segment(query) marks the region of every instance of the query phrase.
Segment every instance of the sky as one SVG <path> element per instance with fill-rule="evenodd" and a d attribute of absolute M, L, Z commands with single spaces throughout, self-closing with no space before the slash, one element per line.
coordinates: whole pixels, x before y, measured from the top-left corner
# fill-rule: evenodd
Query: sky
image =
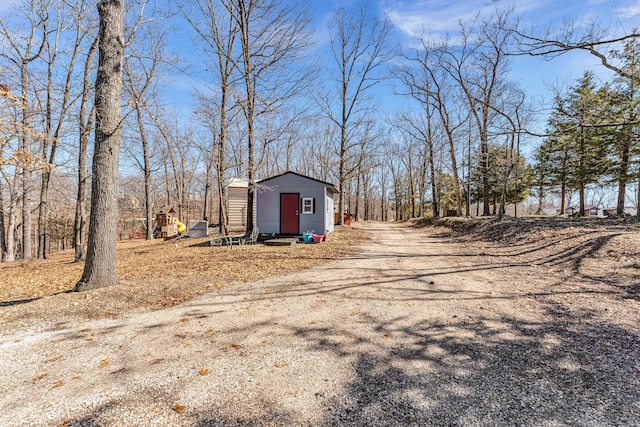
<path fill-rule="evenodd" d="M 414 35 L 426 31 L 437 37 L 445 38 L 447 34 L 456 34 L 459 29 L 459 21 L 469 22 L 478 14 L 482 17 L 491 16 L 497 8 L 502 9 L 513 6 L 516 15 L 520 16 L 523 28 L 543 30 L 549 27 L 557 29 L 566 20 L 586 24 L 596 20 L 610 29 L 613 34 L 619 34 L 640 27 L 640 0 L 518 0 L 517 2 L 500 0 L 381 0 L 377 3 L 378 13 L 387 15 L 395 27 L 394 34 L 399 44 L 405 46 L 412 43 Z M 549 84 L 572 82 L 581 77 L 585 70 L 592 70 L 603 79 L 608 79 L 610 75 L 593 56 L 583 52 L 574 52 L 547 61 L 543 58 L 522 56 L 513 59 L 510 76 L 531 96 L 540 100 L 547 97 Z"/>
<path fill-rule="evenodd" d="M 393 25 L 391 36 L 393 45 L 410 46 L 415 40 L 415 34 L 427 31 L 437 38 L 459 32 L 459 21 L 468 22 L 478 14 L 482 17 L 492 15 L 497 8 L 501 9 L 513 6 L 524 28 L 534 29 L 557 28 L 567 19 L 577 23 L 588 23 L 595 20 L 608 27 L 613 34 L 619 34 L 640 26 L 640 0 L 520 0 L 516 2 L 503 0 L 370 0 L 369 5 L 379 17 L 387 16 Z M 548 107 L 549 91 L 547 86 L 560 84 L 568 87 L 587 70 L 592 70 L 605 82 L 611 74 L 599 64 L 597 59 L 586 53 L 577 52 L 560 56 L 552 60 L 536 57 L 518 57 L 513 59 L 510 75 L 541 109 Z M 327 25 L 336 9 L 342 6 L 348 9 L 357 6 L 357 0 L 309 0 L 320 55 L 329 55 Z M 189 92 L 189 88 L 198 85 L 197 81 L 175 75 L 173 80 L 170 98 L 174 99 L 186 113 L 189 108 L 178 94 Z M 383 100 L 380 104 L 391 110 L 400 108 L 408 102 L 405 98 L 394 96 L 391 84 L 377 86 L 378 96 Z M 186 36 L 183 34 L 174 40 L 181 52 L 188 52 Z"/>
<path fill-rule="evenodd" d="M 640 27 L 640 0 L 519 0 L 515 2 L 510 0 L 369 0 L 369 5 L 380 17 L 387 16 L 393 25 L 392 45 L 409 46 L 414 42 L 414 35 L 427 30 L 431 35 L 443 37 L 447 34 L 455 34 L 459 28 L 459 21 L 467 22 L 477 15 L 489 16 L 498 8 L 514 7 L 516 14 L 520 16 L 523 27 L 542 29 L 547 27 L 558 28 L 565 19 L 580 23 L 588 23 L 595 19 L 609 28 L 614 35 Z M 539 100 L 550 97 L 546 86 L 557 82 L 569 85 L 583 74 L 585 70 L 592 70 L 605 81 L 611 76 L 589 53 L 570 53 L 550 60 L 537 57 L 518 57 L 513 60 L 510 76 L 533 98 Z M 348 9 L 357 6 L 358 0 L 307 0 L 314 17 L 313 23 L 319 44 L 317 48 L 322 56 L 328 54 L 327 23 L 337 8 L 343 6 Z M 174 73 L 167 89 L 167 97 L 185 116 L 193 109 L 189 95 L 199 83 L 196 78 Z M 197 63 L 198 55 L 189 47 L 190 42 L 186 33 L 178 30 L 172 40 L 175 50 L 186 56 L 183 60 Z M 407 103 L 405 99 L 394 97 L 391 85 L 378 85 L 377 89 L 383 105 L 391 110 Z M 26 0 L 0 0 L 0 17 L 6 16 L 15 7 L 14 3 Z M 154 0 L 163 3 L 171 0 Z"/>

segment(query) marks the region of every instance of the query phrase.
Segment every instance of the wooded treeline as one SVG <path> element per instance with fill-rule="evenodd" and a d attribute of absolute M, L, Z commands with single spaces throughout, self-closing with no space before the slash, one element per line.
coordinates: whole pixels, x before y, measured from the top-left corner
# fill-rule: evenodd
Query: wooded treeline
<path fill-rule="evenodd" d="M 182 222 L 203 218 L 225 230 L 224 188 L 234 176 L 249 180 L 248 230 L 253 227 L 252 208 L 255 181 L 289 170 L 334 183 L 339 190 L 338 211 L 352 213 L 356 219 L 397 220 L 430 215 L 504 215 L 508 205 L 517 205 L 533 194 L 542 202 L 561 196 L 564 209 L 566 193 L 579 192 L 582 207 L 588 186 L 617 184 L 619 205 L 624 207 L 629 184 L 640 181 L 638 162 L 638 48 L 636 32 L 619 39 L 608 39 L 593 26 L 581 34 L 564 32 L 565 38 L 556 41 L 522 30 L 512 9 L 497 9 L 493 15 L 461 23 L 458 32 L 444 39 L 427 33 L 418 34 L 401 49 L 392 40 L 393 25 L 364 0 L 357 7 L 337 8 L 329 21 L 314 29 L 308 7 L 285 0 L 176 0 L 162 4 L 146 0 L 126 1 L 123 33 L 121 150 L 118 213 L 120 239 L 144 218 L 149 225 L 160 206 L 174 206 Z M 86 257 L 95 125 L 95 86 L 98 58 L 98 0 L 21 0 L 0 21 L 0 241 L 3 262 L 42 256 L 56 250 L 74 247 L 77 261 Z M 595 55 L 605 45 L 606 64 L 617 77 L 600 86 L 589 73 L 570 88 L 550 93 L 556 100 L 540 147 L 530 159 L 522 154 L 540 140 L 532 131 L 538 119 L 528 95 L 509 74 L 514 55 L 556 55 L 579 48 Z M 392 87 L 402 106 L 390 111 L 375 94 L 379 88 Z M 182 36 L 196 54 L 187 59 L 172 43 L 177 33 Z M 197 82 L 179 94 L 168 89 L 179 81 Z"/>

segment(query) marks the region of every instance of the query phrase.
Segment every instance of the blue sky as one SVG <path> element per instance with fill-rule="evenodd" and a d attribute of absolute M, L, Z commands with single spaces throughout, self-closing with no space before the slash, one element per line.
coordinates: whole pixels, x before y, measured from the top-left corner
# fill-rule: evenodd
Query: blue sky
<path fill-rule="evenodd" d="M 611 33 L 618 33 L 640 27 L 640 0 L 563 0 L 520 0 L 516 2 L 502 0 L 370 0 L 370 5 L 379 16 L 388 15 L 393 25 L 393 45 L 407 45 L 413 42 L 414 35 L 426 29 L 433 35 L 444 37 L 447 33 L 454 34 L 459 30 L 459 20 L 469 21 L 478 13 L 482 16 L 489 16 L 498 8 L 505 8 L 515 4 L 515 10 L 525 28 L 557 28 L 565 19 L 580 23 L 588 23 L 595 20 L 610 28 Z M 590 54 L 578 52 L 564 55 L 547 62 L 542 58 L 519 57 L 513 60 L 511 75 L 533 98 L 540 100 L 549 93 L 545 86 L 557 82 L 568 85 L 581 76 L 585 70 L 592 70 L 604 80 L 609 79 L 609 74 Z M 349 8 L 357 6 L 356 0 L 337 1 L 325 0 L 310 0 L 310 5 L 315 18 L 313 22 L 319 43 L 317 47 L 322 55 L 328 53 L 327 38 L 327 24 L 336 8 L 342 6 Z M 393 97 L 391 88 L 387 85 L 378 87 L 384 105 L 394 108 L 405 103 L 402 99 Z M 193 82 L 175 75 L 173 85 L 184 94 Z"/>
<path fill-rule="evenodd" d="M 468 21 L 478 13 L 484 16 L 490 15 L 496 7 L 503 8 L 513 5 L 524 26 L 542 28 L 549 26 L 557 28 L 566 19 L 578 22 L 589 22 L 595 19 L 610 27 L 611 33 L 618 33 L 640 27 L 640 0 L 520 0 L 516 2 L 503 0 L 370 0 L 370 5 L 379 16 L 387 15 L 393 24 L 393 44 L 407 45 L 411 43 L 413 35 L 427 29 L 433 34 L 443 36 L 447 33 L 457 33 L 459 20 Z M 582 75 L 589 68 L 607 80 L 608 75 L 596 59 L 585 53 L 572 53 L 547 61 L 543 59 L 521 57 L 514 60 L 512 68 L 512 76 L 530 95 L 540 97 L 546 93 L 545 84 L 557 81 L 570 83 Z M 321 55 L 326 52 L 327 23 L 336 8 L 343 6 L 349 9 L 358 3 L 354 0 L 309 0 L 314 17 L 314 25 L 320 43 L 318 47 Z M 182 99 L 194 85 L 194 80 L 174 73 L 170 94 L 180 108 L 188 108 L 188 100 Z M 188 53 L 189 38 L 181 31 L 173 40 L 181 54 Z M 0 0 L 0 16 L 6 16 L 14 7 L 15 0 Z M 387 86 L 380 86 L 381 96 L 387 100 L 387 105 L 396 105 L 403 102 L 391 99 L 391 89 Z M 197 57 L 190 55 L 186 60 L 197 61 Z M 162 3 L 169 0 L 156 0 Z"/>
<path fill-rule="evenodd" d="M 454 34 L 459 30 L 459 21 L 470 21 L 478 14 L 489 17 L 497 8 L 506 8 L 514 5 L 515 13 L 521 17 L 521 23 L 524 28 L 536 28 L 541 30 L 548 27 L 557 28 L 566 20 L 587 24 L 595 20 L 610 28 L 611 33 L 619 34 L 640 26 L 640 0 L 563 0 L 520 0 L 516 2 L 500 0 L 381 0 L 377 3 L 379 12 L 387 15 L 394 25 L 399 42 L 404 45 L 411 42 L 412 35 L 426 30 L 433 34 L 444 38 L 447 33 Z M 518 57 L 513 60 L 511 76 L 534 97 L 543 97 L 547 91 L 544 85 L 556 82 L 571 82 L 581 76 L 589 68 L 606 80 L 610 74 L 590 54 L 577 52 L 564 55 L 549 61 L 538 57 Z"/>

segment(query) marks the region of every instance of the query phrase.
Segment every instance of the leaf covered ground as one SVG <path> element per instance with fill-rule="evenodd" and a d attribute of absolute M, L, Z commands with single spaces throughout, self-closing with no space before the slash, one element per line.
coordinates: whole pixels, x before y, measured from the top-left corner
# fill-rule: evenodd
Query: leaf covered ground
<path fill-rule="evenodd" d="M 82 293 L 69 293 L 81 276 L 83 263 L 73 263 L 73 251 L 65 251 L 52 254 L 45 260 L 34 259 L 10 263 L 0 264 L 0 307 L 11 307 L 0 312 L 0 322 L 9 318 L 45 316 L 47 312 L 63 313 L 89 318 L 118 317 L 130 311 L 152 310 L 175 305 L 218 288 L 231 285 L 236 282 L 246 282 L 305 269 L 337 259 L 355 251 L 367 238 L 366 233 L 350 227 L 336 227 L 336 231 L 329 237 L 328 241 L 318 244 L 297 244 L 290 247 L 271 247 L 260 244 L 229 248 L 209 246 L 209 239 L 157 240 L 149 242 L 142 240 L 119 241 L 117 251 L 119 286 Z"/>

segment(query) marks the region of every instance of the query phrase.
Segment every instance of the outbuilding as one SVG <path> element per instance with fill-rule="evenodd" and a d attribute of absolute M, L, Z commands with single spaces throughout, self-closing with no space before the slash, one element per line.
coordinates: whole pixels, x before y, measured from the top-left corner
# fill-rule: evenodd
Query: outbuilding
<path fill-rule="evenodd" d="M 334 231 L 334 194 L 338 193 L 333 184 L 289 171 L 257 182 L 255 194 L 256 202 L 256 224 L 261 234 L 290 235 L 300 235 L 308 231 L 326 235 Z"/>

